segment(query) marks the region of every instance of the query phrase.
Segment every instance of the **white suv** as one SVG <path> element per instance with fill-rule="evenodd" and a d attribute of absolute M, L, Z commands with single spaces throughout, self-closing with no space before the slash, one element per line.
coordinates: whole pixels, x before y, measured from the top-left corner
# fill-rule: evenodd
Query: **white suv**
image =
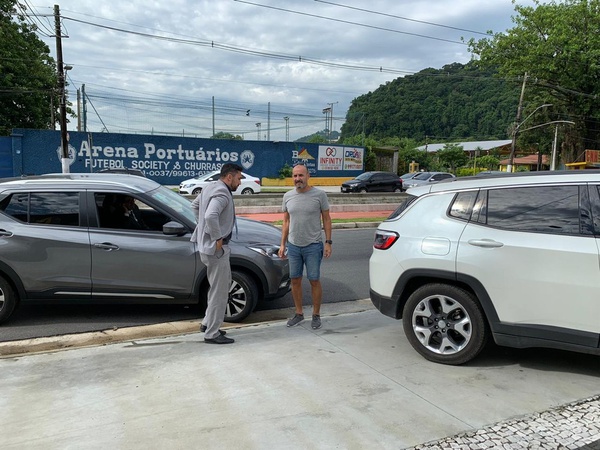
<path fill-rule="evenodd" d="M 446 364 L 462 364 L 477 356 L 491 336 L 498 345 L 513 347 L 545 347 L 600 354 L 600 171 L 550 172 L 482 176 L 457 179 L 411 189 L 407 199 L 377 230 L 369 268 L 371 301 L 384 314 L 403 321 L 404 331 L 413 348 L 428 360 Z"/>

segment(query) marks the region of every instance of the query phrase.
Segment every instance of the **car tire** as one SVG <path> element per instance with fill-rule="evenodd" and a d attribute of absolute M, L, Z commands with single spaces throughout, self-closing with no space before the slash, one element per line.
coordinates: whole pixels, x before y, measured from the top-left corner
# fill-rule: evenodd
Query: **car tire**
<path fill-rule="evenodd" d="M 250 188 L 246 188 L 241 191 L 242 196 L 243 195 L 253 195 L 254 193 L 254 191 Z"/>
<path fill-rule="evenodd" d="M 0 323 L 7 321 L 13 312 L 16 306 L 17 302 L 17 298 L 14 290 L 10 284 L 2 277 L 0 277 Z"/>
<path fill-rule="evenodd" d="M 230 286 L 227 306 L 224 321 L 236 323 L 240 322 L 246 318 L 254 309 L 257 303 L 259 294 L 258 288 L 256 283 L 250 276 L 243 272 L 232 269 L 232 282 Z"/>
<path fill-rule="evenodd" d="M 439 283 L 431 283 L 423 286 L 414 291 L 408 299 L 403 311 L 403 326 L 405 334 L 413 348 L 425 358 L 436 363 L 455 365 L 463 364 L 476 357 L 485 346 L 489 336 L 489 329 L 480 305 L 472 294 L 461 288 L 451 285 Z"/>
<path fill-rule="evenodd" d="M 397 193 L 398 193 L 402 192 L 402 188 L 398 187 L 396 187 L 395 189 L 394 187 L 394 192 Z"/>
<path fill-rule="evenodd" d="M 368 192 L 367 188 L 363 187 L 359 189 L 358 192 L 361 193 L 366 193 Z"/>
<path fill-rule="evenodd" d="M 202 189 L 203 188 L 194 188 L 192 192 L 193 195 L 199 195 L 201 193 Z"/>

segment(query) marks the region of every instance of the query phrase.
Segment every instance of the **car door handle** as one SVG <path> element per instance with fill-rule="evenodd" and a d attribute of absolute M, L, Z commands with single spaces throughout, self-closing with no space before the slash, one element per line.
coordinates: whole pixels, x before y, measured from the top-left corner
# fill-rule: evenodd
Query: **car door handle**
<path fill-rule="evenodd" d="M 12 232 L 8 231 L 2 229 L 1 231 L 0 229 L 0 236 L 5 236 L 10 237 L 14 234 Z"/>
<path fill-rule="evenodd" d="M 119 248 L 118 246 L 110 243 L 97 243 L 93 245 L 95 246 L 94 247 L 101 249 L 107 250 L 109 251 L 114 250 L 118 250 Z"/>
<path fill-rule="evenodd" d="M 498 248 L 503 246 L 504 244 L 491 239 L 473 239 L 468 241 L 469 244 L 475 246 L 486 248 Z"/>

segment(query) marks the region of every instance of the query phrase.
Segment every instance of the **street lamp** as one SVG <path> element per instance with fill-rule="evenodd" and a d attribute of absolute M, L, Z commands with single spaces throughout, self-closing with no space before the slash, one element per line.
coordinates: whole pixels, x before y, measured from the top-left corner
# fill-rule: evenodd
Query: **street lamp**
<path fill-rule="evenodd" d="M 552 151 L 552 157 L 550 171 L 554 171 L 556 167 L 557 146 L 558 136 L 558 124 L 564 124 L 575 125 L 575 122 L 571 121 L 563 120 L 557 120 L 541 124 L 531 127 L 527 128 L 522 131 L 526 131 L 554 124 L 556 125 L 555 130 L 555 134 L 553 142 Z"/>
<path fill-rule="evenodd" d="M 290 141 L 289 140 L 289 116 L 286 116 L 282 118 L 285 120 L 286 139 L 286 142 Z"/>
<path fill-rule="evenodd" d="M 522 121 L 515 126 L 512 132 L 511 151 L 509 159 L 509 163 L 507 167 L 507 172 L 512 172 L 515 154 L 517 136 L 520 128 L 525 122 L 539 110 L 543 108 L 552 106 L 552 104 L 544 104 L 539 106 Z"/>
<path fill-rule="evenodd" d="M 260 141 L 261 125 L 261 123 L 257 123 L 255 124 L 257 128 L 257 140 Z"/>

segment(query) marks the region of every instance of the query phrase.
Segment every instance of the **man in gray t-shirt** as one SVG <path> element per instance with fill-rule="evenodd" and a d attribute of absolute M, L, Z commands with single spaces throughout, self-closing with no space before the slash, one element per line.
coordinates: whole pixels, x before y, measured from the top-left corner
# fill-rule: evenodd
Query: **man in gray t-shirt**
<path fill-rule="evenodd" d="M 302 276 L 305 266 L 308 279 L 311 285 L 311 293 L 313 305 L 312 328 L 317 329 L 321 327 L 320 310 L 322 295 L 322 289 L 320 279 L 320 265 L 323 257 L 328 258 L 331 254 L 332 249 L 331 230 L 331 221 L 328 198 L 324 191 L 313 187 L 308 184 L 310 175 L 306 166 L 297 164 L 293 169 L 293 177 L 295 189 L 284 193 L 282 208 L 284 215 L 282 230 L 282 237 L 279 256 L 283 258 L 286 254 L 289 261 L 292 295 L 295 306 L 295 314 L 287 323 L 288 327 L 295 326 L 303 320 Z M 322 227 L 325 233 L 325 245 L 322 241 Z"/>

